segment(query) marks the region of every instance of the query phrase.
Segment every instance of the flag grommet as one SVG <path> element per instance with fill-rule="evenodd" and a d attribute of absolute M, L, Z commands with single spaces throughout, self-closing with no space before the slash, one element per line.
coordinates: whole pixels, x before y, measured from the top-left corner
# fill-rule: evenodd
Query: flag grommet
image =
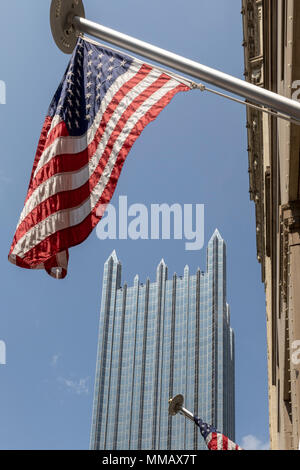
<path fill-rule="evenodd" d="M 72 24 L 74 16 L 77 16 L 85 18 L 85 12 L 82 0 L 52 0 L 50 11 L 50 21 L 52 34 L 55 42 L 61 51 L 67 54 L 71 54 L 76 46 L 78 35 L 78 33 Z"/>

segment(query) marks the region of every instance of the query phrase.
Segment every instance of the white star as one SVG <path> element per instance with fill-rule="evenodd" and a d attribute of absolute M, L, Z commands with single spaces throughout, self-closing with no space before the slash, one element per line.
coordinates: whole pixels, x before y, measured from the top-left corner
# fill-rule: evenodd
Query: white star
<path fill-rule="evenodd" d="M 70 89 L 68 89 L 67 92 L 68 93 L 72 96 L 74 96 L 74 94 L 72 90 Z"/>
<path fill-rule="evenodd" d="M 126 65 L 126 63 L 127 63 L 125 59 L 124 58 L 120 64 L 121 67 L 122 65 L 122 67 Z"/>
<path fill-rule="evenodd" d="M 112 55 L 109 59 L 109 61 L 111 64 L 114 60 L 114 58 Z"/>
<path fill-rule="evenodd" d="M 93 95 L 90 93 L 88 93 L 85 95 L 87 100 Z"/>
<path fill-rule="evenodd" d="M 75 112 L 78 118 L 79 116 L 80 118 L 80 114 L 78 110 L 76 108 Z"/>
<path fill-rule="evenodd" d="M 108 71 L 111 72 L 112 71 L 114 67 L 113 66 L 109 66 L 111 67 L 108 67 Z"/>
<path fill-rule="evenodd" d="M 93 51 L 91 50 L 88 51 L 88 56 L 92 55 L 93 53 Z"/>
<path fill-rule="evenodd" d="M 72 100 L 69 98 L 67 100 L 71 108 L 73 105 Z"/>
<path fill-rule="evenodd" d="M 87 77 L 89 77 L 92 73 L 92 71 L 88 71 L 87 73 Z"/>
<path fill-rule="evenodd" d="M 92 61 L 88 61 L 87 65 L 90 67 L 91 66 L 93 62 Z"/>
<path fill-rule="evenodd" d="M 100 100 L 101 96 L 102 95 L 98 94 L 96 96 L 96 100 Z"/>
<path fill-rule="evenodd" d="M 80 107 L 80 103 L 78 99 L 76 98 L 75 102 L 76 100 L 76 104 L 79 108 Z"/>
<path fill-rule="evenodd" d="M 75 120 L 75 124 L 77 128 L 79 128 L 79 124 L 77 120 Z"/>
<path fill-rule="evenodd" d="M 111 80 L 112 76 L 110 73 L 107 77 L 107 80 Z"/>
<path fill-rule="evenodd" d="M 81 57 L 82 57 L 82 53 L 79 49 L 77 52 L 77 54 Z"/>
<path fill-rule="evenodd" d="M 86 110 L 88 111 L 91 107 L 91 105 L 89 102 L 86 106 Z"/>
<path fill-rule="evenodd" d="M 79 89 L 76 89 L 76 92 L 80 98 L 81 95 Z"/>
<path fill-rule="evenodd" d="M 92 84 L 91 80 L 90 82 L 89 82 L 86 84 L 86 88 L 90 88 Z"/>
<path fill-rule="evenodd" d="M 101 52 L 98 56 L 99 60 L 100 59 L 102 58 L 104 54 L 102 53 Z"/>
<path fill-rule="evenodd" d="M 100 62 L 99 63 L 97 66 L 98 69 L 102 67 L 103 64 Z"/>
<path fill-rule="evenodd" d="M 87 114 L 85 118 L 86 120 L 90 120 L 91 117 L 90 114 Z"/>

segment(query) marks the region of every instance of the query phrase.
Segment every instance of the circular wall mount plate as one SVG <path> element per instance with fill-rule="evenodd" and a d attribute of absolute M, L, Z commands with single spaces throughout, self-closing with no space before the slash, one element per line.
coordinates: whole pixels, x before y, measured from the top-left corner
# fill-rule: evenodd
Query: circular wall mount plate
<path fill-rule="evenodd" d="M 174 416 L 181 410 L 184 400 L 184 399 L 183 395 L 179 394 L 173 398 L 169 400 L 169 407 L 168 411 L 169 415 Z"/>
<path fill-rule="evenodd" d="M 85 12 L 82 0 L 52 0 L 50 11 L 50 21 L 53 38 L 56 44 L 64 53 L 71 54 L 76 45 L 78 34 L 73 25 L 73 20 L 74 16 L 85 17 Z"/>

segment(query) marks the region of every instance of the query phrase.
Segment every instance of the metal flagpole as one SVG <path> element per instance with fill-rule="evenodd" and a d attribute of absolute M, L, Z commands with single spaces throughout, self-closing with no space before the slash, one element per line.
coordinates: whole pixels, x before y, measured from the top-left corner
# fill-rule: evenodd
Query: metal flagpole
<path fill-rule="evenodd" d="M 78 35 L 82 33 L 88 34 L 149 59 L 153 60 L 161 64 L 172 68 L 180 72 L 214 85 L 220 88 L 238 95 L 258 104 L 272 109 L 300 121 L 300 103 L 222 72 L 208 67 L 194 61 L 155 46 L 151 44 L 132 37 L 86 19 L 82 0 L 52 0 L 50 14 L 51 28 L 54 39 L 58 47 L 65 53 L 71 53 L 75 47 Z"/>
<path fill-rule="evenodd" d="M 169 403 L 169 407 L 168 412 L 170 416 L 174 416 L 179 413 L 183 415 L 187 418 L 195 423 L 193 414 L 190 411 L 183 407 L 184 398 L 183 395 L 179 394 L 174 397 L 175 398 L 170 398 Z"/>

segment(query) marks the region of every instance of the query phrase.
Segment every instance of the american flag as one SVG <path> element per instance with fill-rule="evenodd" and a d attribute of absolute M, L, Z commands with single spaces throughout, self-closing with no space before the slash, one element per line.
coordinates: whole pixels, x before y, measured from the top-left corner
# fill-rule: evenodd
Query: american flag
<path fill-rule="evenodd" d="M 227 437 L 218 431 L 213 427 L 204 422 L 198 417 L 194 417 L 195 424 L 197 424 L 209 450 L 243 450 L 242 448 L 232 441 Z"/>
<path fill-rule="evenodd" d="M 68 261 L 68 248 L 79 244 L 85 240 L 99 221 L 104 211 L 96 211 L 110 202 L 125 160 L 132 146 L 147 124 L 155 119 L 177 92 L 190 90 L 192 86 L 189 81 L 182 80 L 155 67 L 118 52 L 101 46 L 83 38 L 79 38 L 67 69 L 50 105 L 41 134 L 34 162 L 25 203 L 17 227 L 9 255 L 9 260 L 20 267 L 32 269 L 44 269 L 55 278 L 66 277 Z"/>

